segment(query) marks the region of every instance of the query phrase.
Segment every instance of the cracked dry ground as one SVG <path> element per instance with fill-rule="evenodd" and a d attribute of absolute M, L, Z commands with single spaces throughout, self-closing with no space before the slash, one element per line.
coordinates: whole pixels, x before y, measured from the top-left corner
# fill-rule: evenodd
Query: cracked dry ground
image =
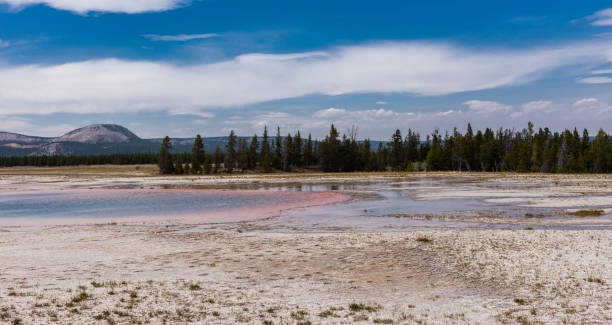
<path fill-rule="evenodd" d="M 399 323 L 403 324 L 478 323 L 482 324 L 499 323 L 609 323 L 612 319 L 611 269 L 611 233 L 604 231 L 582 231 L 568 232 L 513 230 L 440 230 L 386 233 L 270 233 L 184 227 L 107 225 L 80 227 L 65 227 L 20 233 L 0 232 L 0 322 L 19 324 L 76 323 L 205 323 L 306 324 Z"/>

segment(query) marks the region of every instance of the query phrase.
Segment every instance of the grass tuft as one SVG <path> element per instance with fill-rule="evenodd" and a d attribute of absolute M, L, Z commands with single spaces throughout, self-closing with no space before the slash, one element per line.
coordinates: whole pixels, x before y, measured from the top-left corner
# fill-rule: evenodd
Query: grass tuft
<path fill-rule="evenodd" d="M 415 240 L 418 242 L 427 243 L 432 243 L 433 241 L 433 240 L 427 237 L 423 237 L 425 236 L 421 237 L 419 237 Z"/>
<path fill-rule="evenodd" d="M 362 303 L 352 303 L 349 305 L 349 309 L 354 312 L 364 311 L 373 312 L 377 311 L 377 310 L 381 308 L 377 306 L 372 306 L 366 305 Z"/>

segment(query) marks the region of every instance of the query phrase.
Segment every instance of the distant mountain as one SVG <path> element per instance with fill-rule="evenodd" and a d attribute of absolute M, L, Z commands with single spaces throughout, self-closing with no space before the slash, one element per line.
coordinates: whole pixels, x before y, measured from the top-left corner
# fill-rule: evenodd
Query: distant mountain
<path fill-rule="evenodd" d="M 77 129 L 55 138 L 47 137 L 38 137 L 12 133 L 0 132 L 0 156 L 28 156 L 51 155 L 88 155 L 122 153 L 149 153 L 158 151 L 160 146 L 153 142 L 146 140 L 140 138 L 130 131 L 122 126 L 110 124 L 96 124 Z"/>
<path fill-rule="evenodd" d="M 127 143 L 141 141 L 143 140 L 126 128 L 118 125 L 108 124 L 97 124 L 95 125 L 91 125 L 74 130 L 58 138 L 54 139 L 55 142 L 74 142 L 94 144 L 119 143 Z"/>
<path fill-rule="evenodd" d="M 84 155 L 143 153 L 158 153 L 163 138 L 143 139 L 138 136 L 123 126 L 111 124 L 95 124 L 71 131 L 59 137 L 38 137 L 6 132 L 0 132 L 0 156 Z M 190 152 L 195 138 L 172 138 L 173 147 L 171 152 Z M 207 137 L 203 139 L 206 152 L 211 153 L 218 145 L 223 151 L 227 143 L 228 137 Z M 371 141 L 372 149 L 377 149 L 379 141 Z M 242 137 L 249 145 L 251 137 Z"/>

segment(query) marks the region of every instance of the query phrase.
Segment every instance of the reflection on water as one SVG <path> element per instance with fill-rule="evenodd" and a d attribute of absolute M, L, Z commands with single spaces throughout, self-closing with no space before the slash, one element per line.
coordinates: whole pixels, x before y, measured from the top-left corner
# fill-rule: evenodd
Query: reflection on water
<path fill-rule="evenodd" d="M 337 193 L 321 193 L 315 192 L 301 193 L 285 191 L 262 191 L 194 190 L 190 189 L 176 190 L 146 189 L 103 189 L 101 190 L 74 190 L 43 192 L 34 192 L 0 195 L 0 225 L 41 224 L 63 224 L 120 221 L 174 221 L 192 223 L 242 221 L 277 216 L 284 210 L 305 207 L 317 204 L 326 204 L 344 200 L 347 196 Z"/>
<path fill-rule="evenodd" d="M 281 231 L 329 231 L 340 230 L 363 231 L 383 231 L 441 227 L 459 228 L 472 227 L 501 228 L 525 228 L 525 216 L 537 216 L 538 222 L 529 223 L 530 228 L 563 229 L 612 229 L 608 221 L 612 220 L 611 215 L 601 216 L 602 223 L 552 223 L 540 222 L 568 216 L 561 209 L 524 207 L 523 201 L 546 190 L 547 184 L 533 185 L 479 181 L 473 178 L 418 177 L 394 178 L 373 179 L 354 178 L 324 182 L 301 183 L 297 181 L 275 184 L 260 182 L 217 186 L 156 186 L 151 189 L 120 186 L 108 189 L 90 190 L 79 189 L 49 192 L 34 192 L 0 195 L 0 225 L 15 224 L 39 220 L 51 222 L 55 220 L 99 221 L 156 221 L 161 220 L 191 223 L 210 223 L 261 220 L 255 225 L 263 229 Z M 467 194 L 455 197 L 441 195 L 434 199 L 438 193 L 450 191 Z M 499 196 L 500 191 L 512 191 L 510 196 Z"/>

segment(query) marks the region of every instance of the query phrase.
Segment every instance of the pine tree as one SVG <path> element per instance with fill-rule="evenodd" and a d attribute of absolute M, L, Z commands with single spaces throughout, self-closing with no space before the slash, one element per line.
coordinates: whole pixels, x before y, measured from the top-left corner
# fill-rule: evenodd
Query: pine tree
<path fill-rule="evenodd" d="M 398 128 L 393 135 L 391 139 L 391 154 L 392 160 L 391 162 L 393 171 L 398 171 L 403 170 L 403 158 L 402 160 L 403 154 L 403 145 L 401 132 Z"/>
<path fill-rule="evenodd" d="M 213 160 L 214 166 L 213 173 L 215 173 L 215 174 L 219 172 L 220 166 L 222 162 L 222 159 L 221 150 L 219 146 L 216 146 L 215 150 L 213 154 Z"/>
<path fill-rule="evenodd" d="M 273 166 L 277 169 L 281 169 L 282 167 L 282 148 L 283 144 L 282 142 L 282 138 L 280 134 L 280 127 L 277 126 L 277 134 L 275 139 L 274 148 Z"/>
<path fill-rule="evenodd" d="M 312 137 L 310 133 L 309 134 L 304 150 L 303 161 L 303 165 L 307 167 L 313 164 L 314 161 L 313 156 L 313 146 Z"/>
<path fill-rule="evenodd" d="M 243 173 L 246 171 L 248 162 L 248 150 L 246 145 L 246 141 L 242 138 L 238 138 L 238 145 L 236 153 L 236 158 L 238 166 Z"/>
<path fill-rule="evenodd" d="M 231 130 L 226 147 L 225 159 L 224 163 L 225 171 L 228 173 L 232 173 L 236 163 L 236 137 L 233 130 Z"/>
<path fill-rule="evenodd" d="M 303 166 L 302 147 L 303 146 L 300 131 L 298 130 L 295 135 L 293 139 L 292 148 L 292 159 L 291 164 L 298 166 Z"/>
<path fill-rule="evenodd" d="M 258 149 L 259 147 L 257 134 L 255 134 L 252 138 L 249 147 L 248 151 L 247 168 L 250 169 L 255 169 L 257 165 L 258 157 L 257 158 Z"/>
<path fill-rule="evenodd" d="M 264 129 L 262 140 L 260 158 L 260 164 L 266 173 L 267 172 L 271 171 L 272 163 L 271 151 L 269 142 L 268 137 L 267 126 L 265 126 Z"/>
<path fill-rule="evenodd" d="M 160 174 L 170 174 L 174 172 L 172 158 L 170 152 L 171 147 L 172 149 L 172 144 L 170 139 L 167 135 L 163 141 L 161 147 L 159 155 L 159 161 L 158 163 Z"/>
<path fill-rule="evenodd" d="M 291 158 L 292 148 L 292 138 L 290 134 L 288 134 L 285 138 L 283 142 L 282 159 L 281 157 L 282 164 L 282 168 L 285 172 L 290 170 L 292 157 Z"/>
<path fill-rule="evenodd" d="M 340 149 L 340 142 L 338 138 L 339 136 L 338 132 L 333 123 L 330 128 L 330 133 L 320 145 L 319 150 L 319 159 L 322 171 L 331 172 L 338 171 L 340 163 L 339 157 Z"/>
<path fill-rule="evenodd" d="M 202 174 L 202 165 L 204 161 L 205 155 L 204 147 L 202 137 L 197 133 L 192 150 L 191 161 L 191 169 L 192 173 L 197 174 Z"/>

